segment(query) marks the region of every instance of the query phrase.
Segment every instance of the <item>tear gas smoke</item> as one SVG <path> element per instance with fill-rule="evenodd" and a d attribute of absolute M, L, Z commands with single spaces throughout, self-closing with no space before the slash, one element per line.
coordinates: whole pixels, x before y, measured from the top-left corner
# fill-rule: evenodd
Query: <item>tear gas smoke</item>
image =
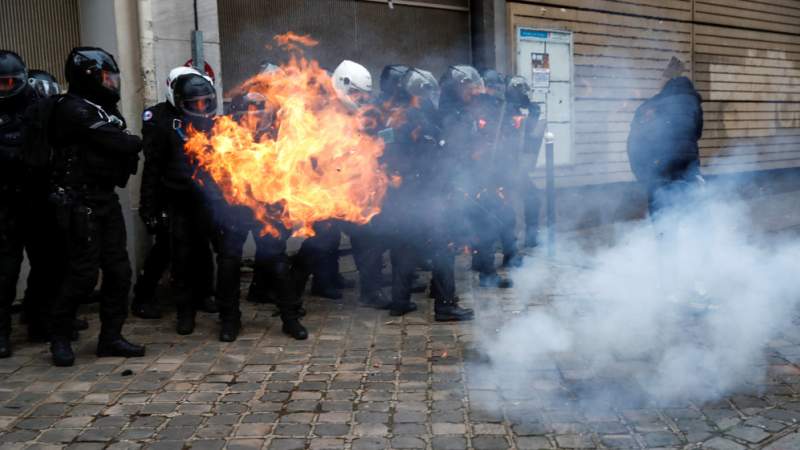
<path fill-rule="evenodd" d="M 562 379 L 584 385 L 577 390 L 580 401 L 662 404 L 687 400 L 702 402 L 719 398 L 749 382 L 757 384 L 766 373 L 763 351 L 768 341 L 792 326 L 791 318 L 800 299 L 800 275 L 797 268 L 800 241 L 758 231 L 745 201 L 735 199 L 730 191 L 706 185 L 675 199 L 674 206 L 661 212 L 653 222 L 646 220 L 616 227 L 614 243 L 593 252 L 580 249 L 577 243 L 560 242 L 557 264 L 549 264 L 541 257 L 530 258 L 515 275 L 516 295 L 522 304 L 550 295 L 550 304 L 533 307 L 495 329 L 478 329 L 479 345 L 491 362 L 473 367 L 471 374 L 475 379 L 494 380 L 510 391 L 531 392 L 541 375 L 553 368 L 553 362 L 568 360 L 567 369 L 559 364 Z M 561 395 L 555 389 L 553 401 Z"/>

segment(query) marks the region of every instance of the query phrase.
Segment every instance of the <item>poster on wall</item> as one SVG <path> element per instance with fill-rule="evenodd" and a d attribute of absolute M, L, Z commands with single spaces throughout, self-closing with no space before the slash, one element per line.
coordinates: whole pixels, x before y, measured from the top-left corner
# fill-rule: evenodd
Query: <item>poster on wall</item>
<path fill-rule="evenodd" d="M 532 72 L 531 76 L 532 84 L 532 88 L 537 92 L 548 92 L 550 85 L 550 59 L 548 53 L 531 53 L 531 62 Z"/>

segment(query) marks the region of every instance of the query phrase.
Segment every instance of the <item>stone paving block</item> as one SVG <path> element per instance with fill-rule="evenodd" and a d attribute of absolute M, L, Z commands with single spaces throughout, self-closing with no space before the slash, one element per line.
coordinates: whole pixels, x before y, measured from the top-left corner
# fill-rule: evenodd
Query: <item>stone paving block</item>
<path fill-rule="evenodd" d="M 268 435 L 273 432 L 273 424 L 257 423 L 243 423 L 237 427 L 235 434 L 236 438 L 253 437 L 262 437 Z"/>
<path fill-rule="evenodd" d="M 303 439 L 294 439 L 274 438 L 270 443 L 268 448 L 271 450 L 304 450 L 306 446 L 306 441 Z"/>
<path fill-rule="evenodd" d="M 344 436 L 348 434 L 350 430 L 350 426 L 346 424 L 320 423 L 314 426 L 314 434 L 318 436 L 323 436 L 327 437 L 332 436 Z"/>
<path fill-rule="evenodd" d="M 352 445 L 352 450 L 378 450 L 387 448 L 389 444 L 388 440 L 384 438 L 376 437 L 364 437 L 353 440 Z"/>
<path fill-rule="evenodd" d="M 521 450 L 534 450 L 549 449 L 553 448 L 552 445 L 548 439 L 544 437 L 529 436 L 527 437 L 520 437 L 516 439 L 517 448 Z"/>
<path fill-rule="evenodd" d="M 466 426 L 462 423 L 433 423 L 432 425 L 433 433 L 436 435 L 462 435 L 466 433 Z"/>
<path fill-rule="evenodd" d="M 312 450 L 339 450 L 345 448 L 345 439 L 319 438 L 316 439 L 312 440 L 309 449 Z"/>
<path fill-rule="evenodd" d="M 760 442 L 770 437 L 770 434 L 760 428 L 745 426 L 738 426 L 725 432 L 726 435 L 755 444 Z"/>
<path fill-rule="evenodd" d="M 433 450 L 467 450 L 467 442 L 465 438 L 457 436 L 434 436 L 431 441 L 431 445 Z"/>
<path fill-rule="evenodd" d="M 503 450 L 511 448 L 507 440 L 503 437 L 496 437 L 480 436 L 472 439 L 472 447 L 476 450 Z"/>
<path fill-rule="evenodd" d="M 559 447 L 568 449 L 589 448 L 594 448 L 595 446 L 590 436 L 582 435 L 563 435 L 555 437 L 556 441 Z"/>
<path fill-rule="evenodd" d="M 741 450 L 746 448 L 746 447 L 735 442 L 721 437 L 717 437 L 703 443 L 703 449 L 716 450 Z M 781 447 L 777 447 L 773 450 L 779 450 Z"/>
<path fill-rule="evenodd" d="M 258 450 L 262 448 L 265 443 L 265 439 L 233 439 L 228 441 L 227 446 L 227 450 Z"/>
<path fill-rule="evenodd" d="M 48 443 L 68 443 L 73 441 L 81 432 L 81 430 L 76 428 L 57 428 L 43 431 L 38 440 L 39 442 Z"/>

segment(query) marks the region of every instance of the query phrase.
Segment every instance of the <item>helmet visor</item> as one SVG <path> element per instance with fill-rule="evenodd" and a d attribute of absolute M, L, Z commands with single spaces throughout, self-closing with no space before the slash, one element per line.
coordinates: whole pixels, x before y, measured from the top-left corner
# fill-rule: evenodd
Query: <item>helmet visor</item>
<path fill-rule="evenodd" d="M 47 80 L 34 78 L 30 78 L 29 83 L 36 92 L 38 96 L 42 98 L 60 94 L 60 87 L 58 83 Z"/>
<path fill-rule="evenodd" d="M 352 102 L 359 106 L 363 106 L 371 102 L 371 92 L 359 89 L 355 87 L 351 86 L 348 91 L 348 96 Z"/>
<path fill-rule="evenodd" d="M 24 88 L 27 82 L 25 73 L 16 73 L 18 74 L 0 75 L 0 98 L 6 98 L 11 97 L 21 92 Z"/>
<path fill-rule="evenodd" d="M 180 105 L 181 110 L 186 114 L 191 116 L 208 118 L 216 114 L 217 106 L 217 99 L 215 94 L 207 94 L 209 95 L 197 96 L 183 100 Z"/>
<path fill-rule="evenodd" d="M 112 92 L 119 93 L 120 91 L 120 74 L 118 73 L 107 70 L 101 70 L 100 73 L 101 83 L 104 88 Z"/>
<path fill-rule="evenodd" d="M 431 102 L 434 106 L 438 106 L 440 92 L 438 83 L 433 74 L 427 71 L 418 69 L 413 69 L 405 75 L 404 88 L 410 96 Z"/>

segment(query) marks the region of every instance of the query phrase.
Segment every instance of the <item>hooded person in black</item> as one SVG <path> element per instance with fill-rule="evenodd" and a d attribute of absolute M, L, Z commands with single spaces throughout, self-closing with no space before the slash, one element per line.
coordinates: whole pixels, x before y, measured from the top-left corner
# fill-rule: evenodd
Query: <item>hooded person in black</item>
<path fill-rule="evenodd" d="M 120 80 L 118 67 L 113 57 L 102 49 L 90 47 L 74 48 L 66 60 L 65 71 L 70 90 L 56 105 L 52 121 L 53 165 L 52 178 L 55 188 L 50 200 L 55 203 L 57 225 L 65 243 L 67 263 L 62 284 L 51 309 L 51 353 L 56 366 L 71 366 L 75 361 L 70 344 L 75 310 L 79 302 L 90 295 L 97 283 L 99 271 L 103 273 L 102 292 L 100 309 L 101 329 L 97 347 L 97 356 L 144 356 L 145 348 L 131 343 L 122 337 L 132 273 L 126 247 L 126 230 L 120 202 L 115 189 L 126 185 L 129 178 L 137 169 L 141 140 L 127 132 L 125 121 L 116 106 L 120 98 Z"/>
<path fill-rule="evenodd" d="M 688 183 L 701 182 L 699 150 L 698 142 L 702 135 L 703 127 L 702 99 L 689 78 L 681 75 L 686 69 L 679 59 L 673 57 L 664 73 L 666 84 L 659 93 L 642 104 L 635 112 L 628 141 L 628 154 L 631 168 L 636 178 L 647 187 L 650 215 L 669 205 L 672 195 Z"/>

